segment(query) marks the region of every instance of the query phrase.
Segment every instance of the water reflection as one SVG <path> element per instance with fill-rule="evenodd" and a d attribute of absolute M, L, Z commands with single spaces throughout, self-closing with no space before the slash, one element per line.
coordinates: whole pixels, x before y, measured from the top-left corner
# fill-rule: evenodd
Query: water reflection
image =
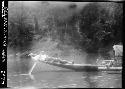
<path fill-rule="evenodd" d="M 89 88 L 97 88 L 98 87 L 98 83 L 99 82 L 95 81 L 95 79 L 91 77 L 95 77 L 98 76 L 98 72 L 85 72 L 87 73 L 82 76 L 86 76 L 85 79 L 85 80 L 87 83 Z"/>
<path fill-rule="evenodd" d="M 58 71 L 54 72 L 50 71 L 52 72 L 42 72 L 33 74 L 34 78 L 33 80 L 30 76 L 26 75 L 9 75 L 8 78 L 9 79 L 8 82 L 8 86 L 11 87 L 27 87 L 27 86 L 43 88 L 112 88 L 110 87 L 116 88 L 120 88 L 122 87 L 121 74 L 109 74 L 105 72 L 70 72 L 72 71 L 68 72 L 60 72 L 62 71 L 56 72 Z"/>

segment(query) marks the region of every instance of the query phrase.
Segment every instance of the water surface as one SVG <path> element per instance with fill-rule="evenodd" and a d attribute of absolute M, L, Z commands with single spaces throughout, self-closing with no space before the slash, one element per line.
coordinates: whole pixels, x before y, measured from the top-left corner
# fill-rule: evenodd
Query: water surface
<path fill-rule="evenodd" d="M 59 70 L 61 71 L 43 71 L 36 73 L 31 74 L 33 75 L 32 78 L 30 76 L 26 75 L 12 74 L 8 74 L 8 87 L 29 87 L 46 88 L 121 88 L 122 86 L 122 79 L 121 74 L 117 73 L 113 74 L 110 74 L 106 72 L 79 72 L 67 71 L 63 71 Z"/>

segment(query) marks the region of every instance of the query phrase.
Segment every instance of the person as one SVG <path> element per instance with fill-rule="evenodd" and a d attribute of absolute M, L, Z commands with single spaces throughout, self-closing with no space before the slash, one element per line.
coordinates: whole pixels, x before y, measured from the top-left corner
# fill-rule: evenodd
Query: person
<path fill-rule="evenodd" d="M 41 54 L 39 60 L 42 61 L 46 61 L 46 58 L 49 57 L 45 54 Z"/>
<path fill-rule="evenodd" d="M 39 60 L 40 56 L 41 55 L 37 55 L 35 54 L 31 53 L 28 55 L 32 57 L 31 58 L 35 60 L 35 61 Z"/>
<path fill-rule="evenodd" d="M 114 62 L 114 60 L 109 60 L 109 63 L 106 64 L 106 66 L 108 69 L 113 66 Z"/>
<path fill-rule="evenodd" d="M 69 63 L 65 60 L 60 60 L 61 65 L 62 64 L 64 64 Z"/>

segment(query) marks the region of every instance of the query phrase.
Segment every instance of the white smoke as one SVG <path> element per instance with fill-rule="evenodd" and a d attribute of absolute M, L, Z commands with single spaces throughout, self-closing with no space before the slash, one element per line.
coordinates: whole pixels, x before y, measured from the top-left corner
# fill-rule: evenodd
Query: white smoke
<path fill-rule="evenodd" d="M 123 45 L 114 45 L 113 48 L 115 52 L 115 56 L 122 56 L 123 54 Z"/>

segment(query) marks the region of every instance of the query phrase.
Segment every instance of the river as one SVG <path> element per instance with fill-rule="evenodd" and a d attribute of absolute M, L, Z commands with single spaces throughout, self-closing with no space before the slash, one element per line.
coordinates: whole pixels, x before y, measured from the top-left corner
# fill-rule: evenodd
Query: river
<path fill-rule="evenodd" d="M 32 78 L 28 75 L 11 74 L 8 74 L 8 80 L 7 78 L 8 87 L 29 87 L 46 88 L 122 88 L 122 75 L 118 73 L 112 74 L 110 74 L 106 72 L 81 72 L 65 71 L 61 70 L 59 71 L 42 71 L 37 73 L 33 73 L 32 75 L 34 77 Z"/>

